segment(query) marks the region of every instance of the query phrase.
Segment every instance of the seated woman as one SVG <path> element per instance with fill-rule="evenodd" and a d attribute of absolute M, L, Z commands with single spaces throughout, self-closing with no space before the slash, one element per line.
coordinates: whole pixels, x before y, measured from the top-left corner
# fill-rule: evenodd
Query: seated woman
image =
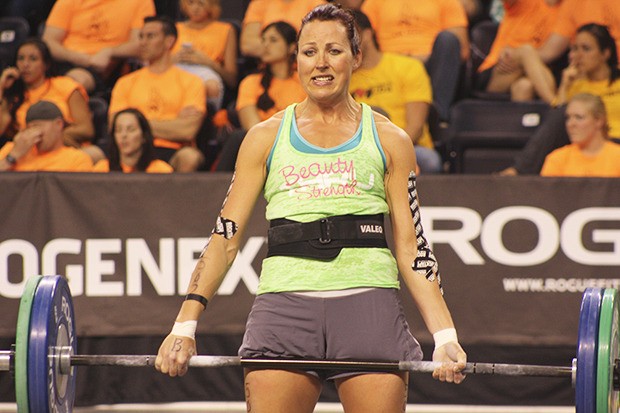
<path fill-rule="evenodd" d="M 306 96 L 298 77 L 295 66 L 296 39 L 297 33 L 293 27 L 286 22 L 280 21 L 269 24 L 262 32 L 263 52 L 261 60 L 264 67 L 261 73 L 248 75 L 240 83 L 236 105 L 236 109 L 242 130 L 234 132 L 226 139 L 216 169 L 220 171 L 233 171 L 238 150 L 246 131 L 256 124 L 269 118 L 292 103 L 301 102 Z"/>
<path fill-rule="evenodd" d="M 566 108 L 566 128 L 571 143 L 555 150 L 546 157 L 540 176 L 603 177 L 620 177 L 620 145 L 609 141 L 608 134 L 607 113 L 601 97 L 586 93 L 581 93 L 572 97 Z"/>
<path fill-rule="evenodd" d="M 517 155 L 513 166 L 500 172 L 501 175 L 538 174 L 547 155 L 553 150 L 570 143 L 565 124 L 565 103 L 578 93 L 590 93 L 600 97 L 604 103 L 608 113 L 609 135 L 611 139 L 620 139 L 620 69 L 618 65 L 618 56 L 615 41 L 605 26 L 592 23 L 580 27 L 570 49 L 569 56 L 570 65 L 563 71 L 561 84 L 558 89 L 558 93 L 553 102 L 559 106 L 551 110 L 543 122 L 529 139 L 526 145 Z"/>
<path fill-rule="evenodd" d="M 117 112 L 112 120 L 110 134 L 113 138 L 111 141 L 108 159 L 101 160 L 94 165 L 93 172 L 112 172 L 116 171 L 126 173 L 138 172 L 157 173 L 171 173 L 174 169 L 167 163 L 154 157 L 153 135 L 147 119 L 138 109 L 130 108 Z"/>
<path fill-rule="evenodd" d="M 177 23 L 178 38 L 172 51 L 178 66 L 201 77 L 205 85 L 209 101 L 217 111 L 221 108 L 225 85 L 228 89 L 237 89 L 237 37 L 234 27 L 230 23 L 218 21 L 221 11 L 220 0 L 180 0 L 181 11 L 189 18 L 185 21 Z"/>
<path fill-rule="evenodd" d="M 91 143 L 94 136 L 94 128 L 88 104 L 88 96 L 82 86 L 69 77 L 63 76 L 51 77 L 52 58 L 48 47 L 44 42 L 35 38 L 26 40 L 17 50 L 15 66 L 6 68 L 0 76 L 0 134 L 9 139 L 18 131 L 25 129 L 25 119 L 28 108 L 38 101 L 45 100 L 53 102 L 60 108 L 64 118 L 68 124 L 64 130 L 64 143 L 69 146 L 80 148 L 90 155 L 94 162 L 104 157 L 103 151 Z"/>

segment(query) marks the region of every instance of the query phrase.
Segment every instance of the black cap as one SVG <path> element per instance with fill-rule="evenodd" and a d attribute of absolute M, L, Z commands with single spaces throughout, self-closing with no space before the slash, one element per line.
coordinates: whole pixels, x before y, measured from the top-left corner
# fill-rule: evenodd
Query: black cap
<path fill-rule="evenodd" d="M 64 120 L 63 115 L 57 105 L 52 102 L 43 100 L 35 103 L 36 104 L 31 105 L 26 114 L 26 123 L 37 120 L 53 120 L 59 118 Z"/>

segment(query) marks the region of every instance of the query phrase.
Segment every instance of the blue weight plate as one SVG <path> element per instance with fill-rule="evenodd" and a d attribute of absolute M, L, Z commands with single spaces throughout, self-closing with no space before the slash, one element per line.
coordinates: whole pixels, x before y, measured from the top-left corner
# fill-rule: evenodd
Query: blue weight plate
<path fill-rule="evenodd" d="M 575 391 L 576 413 L 596 413 L 596 388 L 599 322 L 601 307 L 603 296 L 603 289 L 599 288 L 588 288 L 584 293 L 581 305 L 578 333 L 577 358 L 577 365 Z"/>
<path fill-rule="evenodd" d="M 69 287 L 65 279 L 59 276 L 45 276 L 40 281 L 36 290 L 31 315 L 29 345 L 28 370 L 28 390 L 30 406 L 30 411 L 43 413 L 48 412 L 68 413 L 72 411 L 75 396 L 76 380 L 76 367 L 71 367 L 68 375 L 60 372 L 60 360 L 57 356 L 59 347 L 70 347 L 74 355 L 77 351 L 77 345 L 75 321 L 73 305 Z"/>

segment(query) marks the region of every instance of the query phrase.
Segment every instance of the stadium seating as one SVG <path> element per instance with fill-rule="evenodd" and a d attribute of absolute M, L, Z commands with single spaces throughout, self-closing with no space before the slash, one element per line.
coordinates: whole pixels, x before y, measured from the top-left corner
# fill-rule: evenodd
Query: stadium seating
<path fill-rule="evenodd" d="M 29 35 L 30 29 L 29 24 L 25 18 L 20 17 L 2 16 L 0 19 L 0 69 L 5 67 L 14 63 L 16 51 L 19 46 Z"/>
<path fill-rule="evenodd" d="M 492 173 L 512 165 L 512 159 L 516 152 L 524 146 L 530 136 L 543 121 L 551 106 L 541 101 L 519 102 L 473 99 L 465 99 L 456 103 L 451 110 L 451 120 L 447 135 L 447 147 L 451 173 Z"/>

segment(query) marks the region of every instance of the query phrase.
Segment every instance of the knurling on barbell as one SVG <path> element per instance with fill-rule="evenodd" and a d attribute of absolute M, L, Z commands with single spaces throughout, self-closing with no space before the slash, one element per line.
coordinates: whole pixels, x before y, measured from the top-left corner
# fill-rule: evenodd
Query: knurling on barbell
<path fill-rule="evenodd" d="M 9 370 L 14 365 L 16 397 L 19 412 L 71 412 L 74 404 L 77 366 L 110 366 L 145 367 L 154 365 L 156 355 L 78 355 L 75 315 L 68 283 L 62 276 L 35 276 L 27 281 L 20 303 L 15 351 L 0 351 L 0 370 Z M 580 310 L 577 355 L 570 366 L 551 366 L 487 363 L 467 363 L 464 373 L 479 374 L 570 378 L 575 388 L 576 413 L 618 413 L 620 380 L 619 331 L 618 324 L 620 319 L 618 290 L 614 289 L 588 288 L 584 293 Z M 213 356 L 204 355 L 191 357 L 189 367 L 216 367 L 237 366 L 259 368 L 274 368 L 294 370 L 330 369 L 356 371 L 403 371 L 430 373 L 441 364 L 435 362 L 330 360 L 246 359 L 233 356 Z"/>

